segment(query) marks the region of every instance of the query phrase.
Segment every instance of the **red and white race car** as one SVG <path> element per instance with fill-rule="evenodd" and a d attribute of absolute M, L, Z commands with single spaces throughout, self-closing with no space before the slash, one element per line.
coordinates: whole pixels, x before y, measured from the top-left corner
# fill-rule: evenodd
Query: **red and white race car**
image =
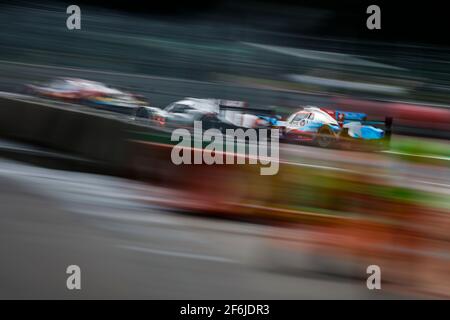
<path fill-rule="evenodd" d="M 62 100 L 68 102 L 81 104 L 109 111 L 122 113 L 137 116 L 152 113 L 154 108 L 149 107 L 149 103 L 145 97 L 113 88 L 99 82 L 75 78 L 57 78 L 46 83 L 38 85 L 26 85 L 26 93 L 41 97 Z"/>
<path fill-rule="evenodd" d="M 27 84 L 25 87 L 26 92 L 30 94 L 50 98 L 61 99 L 76 102 L 89 97 L 117 91 L 99 82 L 75 78 L 57 78 L 48 82 L 37 85 L 31 84 Z"/>

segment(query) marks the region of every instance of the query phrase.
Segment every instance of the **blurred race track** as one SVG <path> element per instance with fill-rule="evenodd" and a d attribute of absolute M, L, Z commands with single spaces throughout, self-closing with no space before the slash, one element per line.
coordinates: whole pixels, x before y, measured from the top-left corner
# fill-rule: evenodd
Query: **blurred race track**
<path fill-rule="evenodd" d="M 411 7 L 400 24 L 397 14 L 390 15 L 409 37 L 390 36 L 393 25 L 378 31 L 365 30 L 362 7 L 303 3 L 266 3 L 222 1 L 201 8 L 190 2 L 180 7 L 167 3 L 173 13 L 158 12 L 159 3 L 129 13 L 131 2 L 122 7 L 82 3 L 82 29 L 70 30 L 65 3 L 45 0 L 35 4 L 29 1 L 0 4 L 0 299 L 310 299 L 450 298 L 450 103 L 450 56 L 448 47 L 425 41 L 435 32 L 421 24 L 415 33 L 410 30 Z M 238 154 L 228 158 L 252 158 L 256 145 L 261 163 L 219 165 L 222 155 L 230 156 L 225 139 L 212 151 L 198 135 L 185 140 L 193 148 L 183 150 L 183 166 L 175 160 L 176 128 L 193 129 L 193 120 L 202 119 L 207 127 L 227 128 L 224 117 L 237 126 L 258 127 L 268 124 L 294 136 L 312 135 L 311 144 L 297 144 L 286 134 L 270 142 L 271 160 L 267 165 L 263 135 L 254 144 L 236 141 Z M 66 269 L 73 264 L 81 267 L 81 290 L 68 290 Z M 316 106 L 327 110 L 339 123 L 313 109 L 291 117 L 302 106 Z M 216 105 L 196 100 L 181 102 L 185 97 L 225 99 Z M 382 274 L 369 280 L 370 266 L 378 267 Z M 327 148 L 314 147 L 324 136 Z M 215 166 L 205 159 L 213 155 L 219 160 Z M 379 281 L 381 290 L 368 290 Z M 273 175 L 262 174 L 270 165 Z M 76 81 L 51 81 L 61 77 Z M 420 19 L 427 12 L 420 6 Z M 103 82 L 100 86 L 82 80 Z"/>
<path fill-rule="evenodd" d="M 311 273 L 284 273 L 282 269 L 274 268 L 270 263 L 273 253 L 270 244 L 274 227 L 231 221 L 225 221 L 175 213 L 148 204 L 142 194 L 151 187 L 119 178 L 41 168 L 0 159 L 0 193 L 2 208 L 0 215 L 0 284 L 0 298 L 122 298 L 231 299 L 372 298 L 400 298 L 382 291 L 376 292 L 366 289 L 365 273 L 358 280 Z M 69 291 L 66 287 L 66 267 L 73 264 L 80 266 L 82 275 L 82 290 Z"/>

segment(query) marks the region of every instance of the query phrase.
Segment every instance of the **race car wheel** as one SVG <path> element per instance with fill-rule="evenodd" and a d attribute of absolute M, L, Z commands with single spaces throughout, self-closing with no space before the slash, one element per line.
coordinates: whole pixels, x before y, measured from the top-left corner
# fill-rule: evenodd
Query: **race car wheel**
<path fill-rule="evenodd" d="M 326 127 L 322 127 L 319 131 L 317 137 L 316 136 L 316 141 L 317 145 L 324 148 L 329 147 L 335 142 L 335 137 L 333 133 L 330 128 Z"/>

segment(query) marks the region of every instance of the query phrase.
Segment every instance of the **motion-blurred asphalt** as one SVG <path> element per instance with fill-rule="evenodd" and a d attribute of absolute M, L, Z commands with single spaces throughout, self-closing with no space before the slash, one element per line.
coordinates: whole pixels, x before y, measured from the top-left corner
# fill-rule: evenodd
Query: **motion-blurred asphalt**
<path fill-rule="evenodd" d="M 379 292 L 369 291 L 366 286 L 364 273 L 361 279 L 337 278 L 318 274 L 286 273 L 270 264 L 273 252 L 270 245 L 271 227 L 240 222 L 205 218 L 172 212 L 148 204 L 143 195 L 148 186 L 117 178 L 40 168 L 7 160 L 0 160 L 0 298 L 123 298 L 226 299 L 374 298 L 388 298 L 393 296 L 383 291 Z M 66 267 L 73 264 L 81 266 L 81 291 L 66 289 Z"/>

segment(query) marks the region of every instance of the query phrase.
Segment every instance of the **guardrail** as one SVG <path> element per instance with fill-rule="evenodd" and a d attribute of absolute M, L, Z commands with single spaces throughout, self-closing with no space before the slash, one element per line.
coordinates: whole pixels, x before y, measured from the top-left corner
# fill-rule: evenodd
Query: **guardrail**
<path fill-rule="evenodd" d="M 124 168 L 128 159 L 127 146 L 128 148 L 127 136 L 132 130 L 133 124 L 107 117 L 71 109 L 67 107 L 61 108 L 49 104 L 12 98 L 0 97 L 0 136 L 45 147 L 97 161 L 103 166 L 116 171 Z"/>

